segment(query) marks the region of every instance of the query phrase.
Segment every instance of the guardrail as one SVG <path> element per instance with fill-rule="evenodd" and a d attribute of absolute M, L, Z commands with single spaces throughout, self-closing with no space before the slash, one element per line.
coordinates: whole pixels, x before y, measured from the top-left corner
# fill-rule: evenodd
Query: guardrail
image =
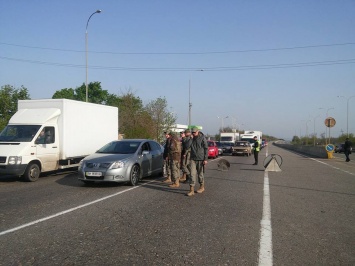
<path fill-rule="evenodd" d="M 272 143 L 274 144 L 273 145 L 286 149 L 298 152 L 304 154 L 320 158 L 328 158 L 327 152 L 326 151 L 325 146 L 311 146 L 297 145 L 286 143 L 282 141 L 276 141 Z"/>

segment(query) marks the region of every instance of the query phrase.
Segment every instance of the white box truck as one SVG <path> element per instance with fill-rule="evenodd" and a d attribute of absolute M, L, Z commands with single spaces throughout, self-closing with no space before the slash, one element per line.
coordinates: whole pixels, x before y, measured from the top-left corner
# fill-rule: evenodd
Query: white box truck
<path fill-rule="evenodd" d="M 228 143 L 235 144 L 236 141 L 239 140 L 239 133 L 237 132 L 221 132 L 220 135 L 220 142 L 223 143 Z"/>
<path fill-rule="evenodd" d="M 65 99 L 45 99 L 41 100 L 18 100 L 18 110 L 11 118 L 8 124 L 0 134 L 0 175 L 11 175 L 22 176 L 28 181 L 36 181 L 39 177 L 40 173 L 73 167 L 77 167 L 80 161 L 86 156 L 93 153 L 101 147 L 109 142 L 118 138 L 118 108 L 114 107 L 77 101 Z"/>
<path fill-rule="evenodd" d="M 244 131 L 244 134 L 242 134 L 240 140 L 242 141 L 246 141 L 250 142 L 250 143 L 253 148 L 254 144 L 255 141 L 254 138 L 255 135 L 260 142 L 260 146 L 261 145 L 262 139 L 262 132 L 260 131 Z"/>

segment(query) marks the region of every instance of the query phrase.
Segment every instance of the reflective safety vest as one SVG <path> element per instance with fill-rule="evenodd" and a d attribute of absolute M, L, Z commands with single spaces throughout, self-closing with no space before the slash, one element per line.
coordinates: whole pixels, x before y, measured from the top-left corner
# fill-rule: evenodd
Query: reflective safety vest
<path fill-rule="evenodd" d="M 260 149 L 260 141 L 257 140 L 255 143 L 257 143 L 257 147 L 253 149 L 255 149 L 255 151 L 258 151 L 259 153 Z M 254 145 L 255 145 L 255 144 L 254 143 Z"/>

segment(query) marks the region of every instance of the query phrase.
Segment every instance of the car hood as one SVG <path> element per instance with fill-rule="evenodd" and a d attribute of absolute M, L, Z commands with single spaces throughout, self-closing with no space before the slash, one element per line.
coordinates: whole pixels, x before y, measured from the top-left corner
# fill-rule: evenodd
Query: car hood
<path fill-rule="evenodd" d="M 133 154 L 109 154 L 99 153 L 95 153 L 84 158 L 85 161 L 96 162 L 110 162 L 124 160 L 131 158 L 135 155 Z"/>

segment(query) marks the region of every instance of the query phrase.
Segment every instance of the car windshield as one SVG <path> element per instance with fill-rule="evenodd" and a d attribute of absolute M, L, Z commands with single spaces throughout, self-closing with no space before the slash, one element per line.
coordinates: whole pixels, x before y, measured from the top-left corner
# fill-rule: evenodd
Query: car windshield
<path fill-rule="evenodd" d="M 215 146 L 213 142 L 208 142 L 208 146 L 210 147 L 214 147 Z"/>
<path fill-rule="evenodd" d="M 40 125 L 9 125 L 5 127 L 5 128 L 0 134 L 0 141 L 13 142 L 31 142 L 34 137 L 37 133 L 40 127 Z"/>
<path fill-rule="evenodd" d="M 233 146 L 233 143 L 223 143 L 223 146 L 228 147 Z"/>
<path fill-rule="evenodd" d="M 115 141 L 107 144 L 96 152 L 99 153 L 118 154 L 132 154 L 136 152 L 141 143 L 142 142 L 135 141 L 129 142 L 131 141 Z"/>

